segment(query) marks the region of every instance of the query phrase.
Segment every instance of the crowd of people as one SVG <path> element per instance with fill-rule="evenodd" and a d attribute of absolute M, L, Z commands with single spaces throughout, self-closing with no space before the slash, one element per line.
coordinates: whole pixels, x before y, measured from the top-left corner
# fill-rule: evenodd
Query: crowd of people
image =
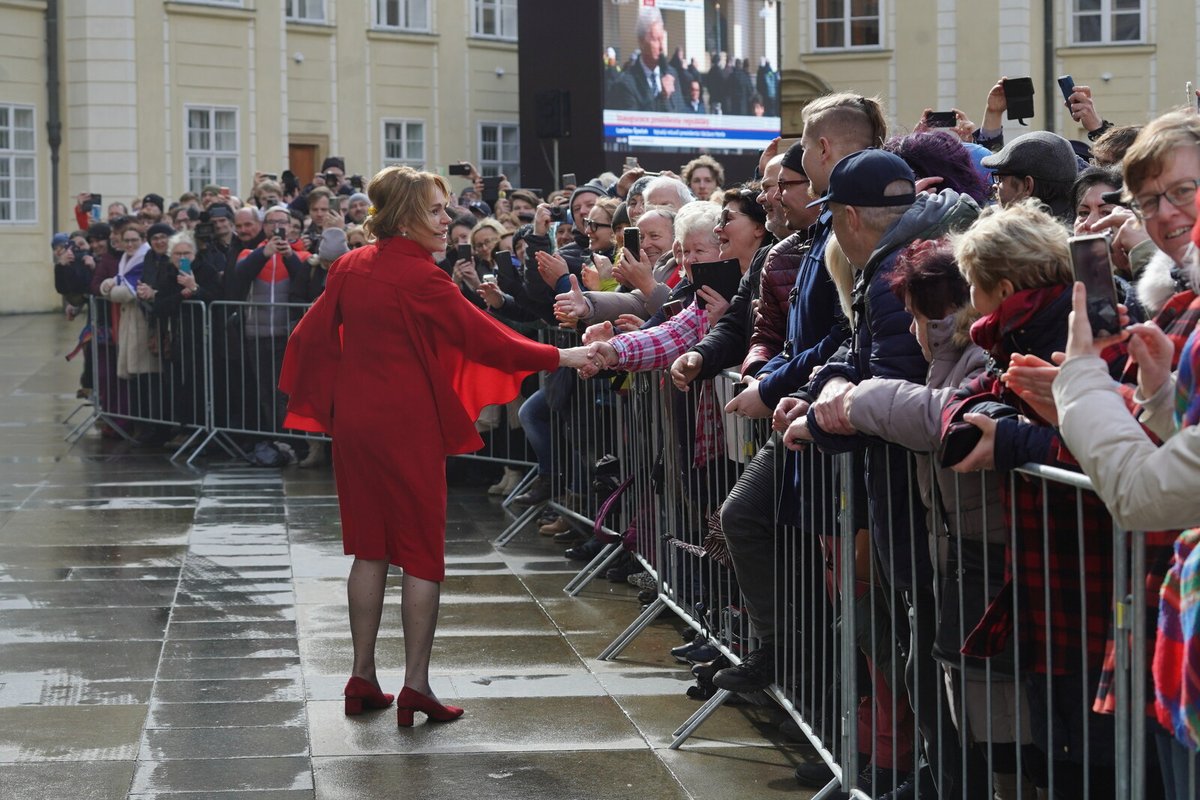
<path fill-rule="evenodd" d="M 780 525 L 790 526 L 828 554 L 836 549 L 836 530 L 813 529 L 813 476 L 800 476 L 799 458 L 837 483 L 833 454 L 851 454 L 857 484 L 851 513 L 873 577 L 862 582 L 894 612 L 879 616 L 903 663 L 891 677 L 864 652 L 873 690 L 894 698 L 868 729 L 896 741 L 859 743 L 877 756 L 863 790 L 880 797 L 976 797 L 1030 797 L 1054 775 L 1054 797 L 1113 796 L 1111 702 L 1114 523 L 1146 533 L 1146 583 L 1159 626 L 1154 648 L 1153 797 L 1188 798 L 1200 743 L 1195 615 L 1198 466 L 1200 270 L 1196 188 L 1200 185 L 1200 116 L 1188 109 L 1168 113 L 1145 125 L 1114 126 L 1097 115 L 1089 87 L 1075 86 L 1067 106 L 1088 132 L 1087 143 L 1040 130 L 1004 141 L 1002 83 L 988 93 L 981 126 L 957 111 L 958 126 L 889 135 L 879 102 L 850 92 L 822 96 L 804 108 L 801 140 L 765 148 L 756 175 L 732 178 L 708 155 L 661 175 L 633 167 L 540 197 L 502 182 L 494 205 L 482 201 L 483 179 L 468 165 L 468 184 L 450 206 L 450 241 L 439 264 L 470 302 L 519 331 L 563 328 L 582 333 L 588 365 L 558 370 L 487 426 L 507 439 L 519 427 L 535 457 L 537 476 L 513 501 L 527 507 L 582 489 L 598 469 L 589 458 L 611 443 L 571 413 L 570 396 L 584 392 L 602 406 L 619 385 L 595 380 L 601 374 L 666 369 L 690 426 L 681 484 L 721 459 L 705 424 L 721 413 L 703 382 L 729 369 L 741 373 L 744 386 L 723 413 L 769 421 L 776 434 L 756 452 L 726 496 L 691 498 L 704 511 L 716 511 L 759 647 L 712 676 L 714 686 L 738 692 L 761 691 L 777 678 L 784 612 L 773 581 Z M 111 391 L 104 408 L 170 396 L 179 423 L 189 422 L 185 386 L 164 393 L 157 382 L 162 358 L 181 359 L 190 337 L 171 334 L 180 300 L 252 300 L 264 305 L 238 322 L 239 400 L 227 408 L 233 428 L 282 434 L 277 366 L 290 329 L 305 305 L 322 293 L 329 265 L 349 249 L 373 245 L 361 226 L 375 212 L 332 158 L 312 186 L 284 185 L 260 174 L 245 204 L 214 186 L 170 204 L 150 193 L 131 209 L 113 203 L 104 222 L 91 222 L 82 196 L 77 233 L 55 236 L 56 279 L 72 310 L 90 293 L 113 309 L 91 322 L 104 356 L 89 365 L 83 389 Z M 1094 337 L 1086 295 L 1075 285 L 1070 235 L 1106 234 L 1122 331 Z M 936 689 L 958 667 L 933 656 L 949 635 L 963 657 L 1011 665 L 966 698 Z M 589 560 L 603 545 L 563 516 L 545 514 L 540 532 L 570 545 L 567 557 Z M 1097 493 L 1008 476 L 1030 462 L 1085 472 Z M 960 632 L 939 630 L 939 603 L 966 585 L 984 593 Z M 694 266 L 735 261 L 741 280 L 727 296 L 697 278 Z M 631 558 L 609 576 L 653 589 Z M 962 533 L 953 552 L 928 547 L 952 524 Z M 508 495 L 521 477 L 509 468 L 489 492 Z M 796 779 L 823 785 L 829 775 L 800 770 Z M 148 424 L 138 438 L 162 438 L 172 431 Z M 918 481 L 907 478 L 910 453 L 919 454 Z"/>

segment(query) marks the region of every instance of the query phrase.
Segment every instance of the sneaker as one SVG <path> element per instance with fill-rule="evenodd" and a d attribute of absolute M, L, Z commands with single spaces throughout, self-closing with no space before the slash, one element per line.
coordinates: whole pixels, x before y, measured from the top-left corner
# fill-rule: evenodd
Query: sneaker
<path fill-rule="evenodd" d="M 656 591 L 658 585 L 656 580 L 648 571 L 642 571 L 627 576 L 626 581 L 629 584 L 640 590 L 652 590 Z"/>
<path fill-rule="evenodd" d="M 528 506 L 541 504 L 549 500 L 551 496 L 551 481 L 548 476 L 538 475 L 530 485 L 527 490 L 513 499 L 513 504 Z"/>
<path fill-rule="evenodd" d="M 564 554 L 566 558 L 579 561 L 590 561 L 600 553 L 604 545 L 593 537 L 587 541 L 566 550 Z"/>
<path fill-rule="evenodd" d="M 751 692 L 760 691 L 770 686 L 775 681 L 776 663 L 774 647 L 768 645 L 753 651 L 746 656 L 740 664 L 722 670 L 713 677 L 714 684 L 720 688 L 736 692 Z"/>
<path fill-rule="evenodd" d="M 698 636 L 692 641 L 673 648 L 670 651 L 671 656 L 677 661 L 681 663 L 692 663 L 687 660 L 687 655 L 697 649 L 707 644 L 707 640 L 703 637 Z"/>
<path fill-rule="evenodd" d="M 803 762 L 797 765 L 794 771 L 794 778 L 800 787 L 812 789 L 821 789 L 830 783 L 835 778 L 827 764 L 822 760 L 815 762 Z"/>
<path fill-rule="evenodd" d="M 721 652 L 715 644 L 710 641 L 705 641 L 702 645 L 691 650 L 684 656 L 686 660 L 694 664 L 701 664 L 711 662 L 722 655 Z"/>

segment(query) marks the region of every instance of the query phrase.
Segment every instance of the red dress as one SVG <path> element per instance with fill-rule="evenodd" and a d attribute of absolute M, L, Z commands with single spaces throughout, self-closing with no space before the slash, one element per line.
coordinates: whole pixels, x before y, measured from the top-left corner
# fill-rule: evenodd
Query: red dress
<path fill-rule="evenodd" d="M 393 237 L 343 255 L 331 268 L 325 291 L 291 334 L 282 367 L 280 387 L 289 397 L 286 428 L 331 433 L 345 553 L 365 559 L 386 560 L 418 578 L 443 581 L 446 505 L 445 457 L 473 451 L 483 446 L 473 424 L 484 405 L 505 403 L 517 396 L 521 380 L 532 372 L 557 368 L 559 351 L 514 333 L 472 305 L 424 249 L 407 239 Z"/>

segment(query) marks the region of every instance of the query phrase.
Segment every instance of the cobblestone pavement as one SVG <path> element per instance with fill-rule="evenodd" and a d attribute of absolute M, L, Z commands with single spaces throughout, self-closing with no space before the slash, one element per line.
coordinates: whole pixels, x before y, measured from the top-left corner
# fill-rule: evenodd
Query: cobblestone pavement
<path fill-rule="evenodd" d="M 442 699 L 466 707 L 467 716 L 451 724 L 398 729 L 387 711 L 347 719 L 339 699 L 351 658 L 336 500 L 329 470 L 262 470 L 219 461 L 196 470 L 170 464 L 164 451 L 103 439 L 91 431 L 73 446 L 64 441 L 81 366 L 63 361 L 79 329 L 52 315 L 0 317 L 0 798 L 11 800 L 58 798 L 457 798 L 713 798 L 808 797 L 796 789 L 791 769 L 810 752 L 779 740 L 780 713 L 761 707 L 722 708 L 679 752 L 666 749 L 673 730 L 697 708 L 684 694 L 692 676 L 668 656 L 681 626 L 667 618 L 649 627 L 615 663 L 594 658 L 637 614 L 636 589 L 600 579 L 575 599 L 561 592 L 573 569 L 554 542 L 529 531 L 500 552 L 490 542 L 503 528 L 503 512 L 478 484 L 496 469 L 483 466 L 451 490 L 444 603 L 433 662 L 435 690 Z M 394 576 L 384 616 L 379 660 L 384 688 L 397 691 L 403 679 L 399 576 Z"/>

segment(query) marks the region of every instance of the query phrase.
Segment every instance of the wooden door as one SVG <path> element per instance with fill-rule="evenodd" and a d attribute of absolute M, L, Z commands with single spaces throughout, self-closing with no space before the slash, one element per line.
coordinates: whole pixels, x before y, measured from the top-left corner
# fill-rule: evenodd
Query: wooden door
<path fill-rule="evenodd" d="M 289 168 L 295 176 L 300 186 L 305 186 L 311 182 L 316 170 L 317 145 L 311 144 L 301 144 L 289 143 Z"/>

